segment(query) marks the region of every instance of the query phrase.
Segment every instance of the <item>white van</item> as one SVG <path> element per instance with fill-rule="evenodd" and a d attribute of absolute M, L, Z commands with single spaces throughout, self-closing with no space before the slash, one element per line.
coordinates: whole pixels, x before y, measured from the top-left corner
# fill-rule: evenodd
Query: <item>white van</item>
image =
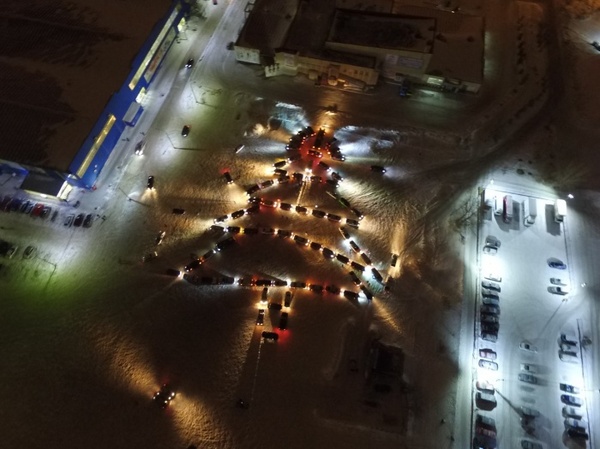
<path fill-rule="evenodd" d="M 503 219 L 505 223 L 511 223 L 513 215 L 513 209 L 512 196 L 510 195 L 506 195 L 503 199 Z"/>
<path fill-rule="evenodd" d="M 499 216 L 503 214 L 503 204 L 500 198 L 496 196 L 495 196 L 493 200 L 494 214 Z"/>

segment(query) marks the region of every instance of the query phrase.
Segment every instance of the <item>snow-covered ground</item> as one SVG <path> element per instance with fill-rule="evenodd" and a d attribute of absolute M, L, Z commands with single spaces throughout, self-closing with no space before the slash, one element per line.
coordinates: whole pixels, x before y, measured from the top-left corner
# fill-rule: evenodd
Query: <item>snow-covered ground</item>
<path fill-rule="evenodd" d="M 281 447 L 452 447 L 451 437 L 468 445 L 470 428 L 455 426 L 455 407 L 471 398 L 459 394 L 461 379 L 468 378 L 472 369 L 459 350 L 472 341 L 473 328 L 464 328 L 463 280 L 471 277 L 473 254 L 462 251 L 476 247 L 478 199 L 476 186 L 504 177 L 535 180 L 533 188 L 552 192 L 545 179 L 560 187 L 596 188 L 595 179 L 576 170 L 592 160 L 592 130 L 563 129 L 562 114 L 545 115 L 525 138 L 486 157 L 483 146 L 468 151 L 454 144 L 457 129 L 449 134 L 404 124 L 400 117 L 391 128 L 389 112 L 359 107 L 370 99 L 315 88 L 299 80 L 252 80 L 264 90 L 264 97 L 236 88 L 233 76 L 253 78 L 252 67 L 222 64 L 233 77 L 222 79 L 199 64 L 189 83 L 176 74 L 175 88 L 147 130 L 148 147 L 143 158 L 135 158 L 125 143 L 121 158 L 96 192 L 83 194 L 81 210 L 105 216 L 88 229 L 64 228 L 61 217 L 53 224 L 15 213 L 0 215 L 1 238 L 18 243 L 21 249 L 0 271 L 0 336 L 3 358 L 0 413 L 5 447 L 182 447 L 220 448 Z M 255 323 L 262 287 L 198 286 L 165 275 L 165 268 L 182 268 L 195 255 L 202 255 L 224 237 L 208 229 L 215 217 L 247 207 L 245 189 L 257 182 L 272 178 L 272 163 L 285 158 L 285 141 L 299 126 L 310 125 L 335 132 L 346 162 L 324 160 L 346 178 L 336 192 L 365 214 L 359 230 L 349 228 L 351 235 L 390 283 L 389 291 L 365 275 L 376 297 L 372 303 L 295 290 L 287 329 L 276 344 L 264 342 Z M 235 245 L 210 258 L 196 274 L 300 280 L 357 290 L 339 261 L 326 261 L 321 253 L 277 237 L 238 235 Z M 261 208 L 261 212 L 226 224 L 290 229 L 349 257 L 352 253 L 334 223 L 289 212 Z M 260 196 L 318 208 L 350 218 L 351 214 L 327 193 L 329 186 L 290 184 L 266 188 Z M 403 377 L 365 382 L 370 344 L 375 338 L 403 349 L 405 356 Z M 168 410 L 160 411 L 150 397 L 164 381 L 176 386 L 177 396 Z M 279 312 L 266 311 L 264 330 L 277 327 Z M 22 249 L 30 243 L 39 248 L 35 259 L 22 259 Z M 556 169 L 574 155 L 580 158 L 571 163 L 568 176 Z M 389 171 L 382 176 L 368 170 L 371 164 L 385 165 Z M 160 258 L 144 264 L 140 257 L 156 249 Z M 282 300 L 286 287 L 270 287 L 274 300 Z M 156 175 L 156 191 L 146 191 L 146 176 Z M 336 103 L 343 113 L 328 115 L 323 106 Z M 221 175 L 228 168 L 236 183 L 227 187 Z M 168 234 L 158 249 L 154 239 L 160 229 Z M 285 168 L 292 171 L 306 169 L 306 159 Z M 179 133 L 185 122 L 193 126 L 186 140 Z M 251 404 L 247 411 L 234 406 L 239 397 Z M 400 255 L 398 267 L 389 267 L 392 252 Z M 282 120 L 282 128 L 269 128 L 269 118 Z M 172 215 L 173 207 L 186 208 L 186 215 Z M 377 392 L 376 383 L 389 385 L 388 392 Z M 378 114 L 386 127 L 371 126 Z M 198 35 L 197 41 L 210 48 L 214 44 Z M 571 243 L 580 248 L 582 238 L 575 234 Z M 237 144 L 245 143 L 245 150 L 234 156 Z M 1 179 L 4 191 L 15 180 Z M 527 6 L 528 13 L 537 18 L 539 10 Z M 568 155 L 560 150 L 563 143 L 570 142 Z M 585 211 L 591 201 L 573 205 Z M 289 105 L 289 96 L 304 98 Z M 349 369 L 356 359 L 359 372 Z M 559 112 L 574 110 L 562 104 Z M 474 122 L 464 122 L 470 133 Z"/>

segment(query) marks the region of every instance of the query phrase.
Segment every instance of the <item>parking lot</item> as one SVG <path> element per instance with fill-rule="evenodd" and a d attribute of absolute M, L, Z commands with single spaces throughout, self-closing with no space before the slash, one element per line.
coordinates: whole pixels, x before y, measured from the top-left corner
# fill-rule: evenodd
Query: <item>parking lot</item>
<path fill-rule="evenodd" d="M 564 441 L 569 444 L 579 444 L 586 439 L 588 417 L 582 417 L 586 430 L 580 435 L 573 434 L 573 423 L 564 420 L 571 417 L 563 407 L 570 405 L 560 384 L 575 386 L 579 394 L 585 389 L 582 374 L 582 351 L 579 321 L 573 312 L 577 307 L 579 286 L 572 285 L 566 234 L 569 230 L 568 215 L 563 224 L 555 222 L 554 200 L 536 198 L 537 216 L 533 224 L 526 223 L 522 204 L 530 202 L 528 197 L 498 190 L 484 192 L 489 205 L 483 218 L 480 239 L 480 286 L 476 322 L 476 339 L 474 379 L 480 383 L 473 386 L 473 393 L 493 393 L 495 403 L 486 403 L 474 397 L 475 416 L 494 419 L 494 426 L 474 422 L 474 437 L 479 447 L 516 447 L 517 443 L 529 447 L 557 447 L 555 442 Z M 505 215 L 495 213 L 493 198 L 503 198 L 511 194 L 514 206 L 512 219 L 507 220 Z M 498 309 L 493 311 L 483 307 L 486 296 L 496 296 Z M 494 289 L 487 288 L 491 278 L 495 281 Z"/>

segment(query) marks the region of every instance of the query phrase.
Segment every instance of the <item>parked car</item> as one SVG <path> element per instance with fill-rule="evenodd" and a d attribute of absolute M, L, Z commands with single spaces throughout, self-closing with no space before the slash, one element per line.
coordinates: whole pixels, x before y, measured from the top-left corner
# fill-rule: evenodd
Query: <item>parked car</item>
<path fill-rule="evenodd" d="M 498 292 L 501 292 L 501 287 L 498 283 L 484 280 L 484 281 L 481 282 L 482 287 L 486 289 Z"/>
<path fill-rule="evenodd" d="M 529 440 L 522 439 L 521 442 L 521 448 L 524 449 L 543 449 L 543 445 L 541 443 Z"/>
<path fill-rule="evenodd" d="M 142 262 L 149 262 L 157 258 L 158 257 L 158 253 L 156 251 L 145 254 L 142 258 Z"/>
<path fill-rule="evenodd" d="M 286 307 L 290 307 L 291 305 L 292 299 L 292 295 L 291 291 L 287 291 L 285 294 L 284 299 L 284 306 Z"/>
<path fill-rule="evenodd" d="M 311 242 L 310 244 L 310 248 L 314 250 L 321 250 L 322 244 L 321 244 L 317 242 Z"/>
<path fill-rule="evenodd" d="M 534 346 L 527 342 L 524 341 L 519 344 L 519 348 L 526 351 L 533 352 L 533 353 L 537 352 L 537 347 Z"/>
<path fill-rule="evenodd" d="M 570 406 L 563 406 L 562 411 L 562 413 L 563 417 L 567 417 L 577 419 L 582 419 L 584 414 L 582 409 L 581 408 L 577 408 Z"/>
<path fill-rule="evenodd" d="M 521 371 L 528 373 L 533 374 L 537 373 L 537 369 L 535 366 L 535 365 L 523 363 L 521 363 L 520 366 Z"/>
<path fill-rule="evenodd" d="M 560 278 L 550 278 L 550 283 L 554 285 L 562 286 L 566 286 L 567 284 L 563 282 Z"/>
<path fill-rule="evenodd" d="M 169 268 L 169 269 L 166 270 L 166 274 L 170 276 L 173 276 L 178 277 L 182 275 L 181 271 L 174 269 Z"/>
<path fill-rule="evenodd" d="M 486 393 L 493 394 L 494 394 L 495 390 L 494 386 L 490 382 L 481 380 L 480 382 L 479 379 L 476 383 L 476 388 L 481 391 Z"/>
<path fill-rule="evenodd" d="M 480 359 L 478 365 L 482 368 L 488 369 L 493 371 L 497 371 L 498 369 L 498 364 L 494 362 L 486 360 Z"/>
<path fill-rule="evenodd" d="M 486 341 L 492 342 L 496 342 L 498 338 L 497 332 L 482 332 L 481 334 L 481 338 Z"/>
<path fill-rule="evenodd" d="M 278 326 L 280 330 L 286 330 L 288 326 L 288 313 L 286 312 L 282 312 L 280 317 L 279 324 Z"/>
<path fill-rule="evenodd" d="M 496 352 L 492 350 L 487 348 L 484 348 L 479 350 L 479 356 L 490 360 L 494 360 L 498 357 Z"/>
<path fill-rule="evenodd" d="M 497 254 L 498 249 L 495 247 L 486 245 L 486 246 L 483 247 L 483 252 L 486 254 L 493 255 Z"/>
<path fill-rule="evenodd" d="M 143 139 L 136 144 L 134 150 L 134 154 L 139 156 L 143 155 L 145 149 L 146 143 L 145 139 Z"/>
<path fill-rule="evenodd" d="M 93 220 L 93 215 L 91 214 L 87 214 L 84 219 L 83 223 L 83 227 L 88 228 L 89 228 L 92 226 Z"/>
<path fill-rule="evenodd" d="M 390 262 L 391 267 L 395 267 L 397 263 L 399 255 L 393 253 L 392 255 L 391 264 Z"/>
<path fill-rule="evenodd" d="M 286 203 L 282 202 L 279 207 L 281 210 L 288 211 L 292 211 L 290 210 L 294 207 L 289 203 Z"/>
<path fill-rule="evenodd" d="M 27 246 L 23 253 L 23 257 L 24 259 L 28 259 L 32 258 L 35 254 L 36 250 L 36 247 L 32 245 L 28 245 L 30 246 Z"/>
<path fill-rule="evenodd" d="M 66 217 L 64 222 L 64 226 L 68 227 L 72 226 L 73 222 L 75 218 L 75 215 L 71 214 Z"/>
<path fill-rule="evenodd" d="M 357 276 L 353 271 L 351 271 L 348 273 L 354 284 L 358 285 L 357 286 L 361 284 L 361 282 L 359 278 Z"/>
<path fill-rule="evenodd" d="M 498 306 L 490 305 L 482 305 L 480 309 L 481 314 L 500 315 L 500 309 Z"/>
<path fill-rule="evenodd" d="M 278 334 L 275 332 L 271 332 L 263 331 L 261 335 L 265 340 L 276 342 L 278 339 Z"/>
<path fill-rule="evenodd" d="M 264 324 L 265 309 L 259 309 L 256 321 L 256 325 L 261 326 L 265 325 Z"/>
<path fill-rule="evenodd" d="M 183 137 L 187 137 L 189 135 L 190 131 L 190 125 L 184 125 L 182 129 L 181 134 Z"/>
<path fill-rule="evenodd" d="M 339 230 L 341 234 L 346 240 L 350 238 L 350 234 L 348 232 L 344 227 L 340 227 Z"/>
<path fill-rule="evenodd" d="M 293 239 L 298 245 L 307 246 L 308 246 L 309 242 L 309 240 L 303 237 L 298 235 L 294 235 Z"/>
<path fill-rule="evenodd" d="M 185 68 L 192 68 L 194 63 L 194 59 L 192 58 L 188 59 L 188 60 L 185 65 Z"/>
<path fill-rule="evenodd" d="M 575 429 L 586 432 L 587 428 L 587 422 L 582 420 L 578 420 L 573 418 L 565 418 L 564 423 L 565 429 Z"/>
<path fill-rule="evenodd" d="M 354 251 L 358 253 L 362 250 L 360 248 L 352 239 L 351 241 L 350 239 L 349 244 Z"/>
<path fill-rule="evenodd" d="M 575 439 L 579 439 L 588 440 L 589 436 L 585 430 L 583 430 L 570 428 L 567 430 L 567 434 L 570 438 Z"/>
<path fill-rule="evenodd" d="M 560 390 L 567 392 L 567 393 L 578 394 L 580 393 L 580 389 L 579 388 L 569 384 L 564 383 L 560 383 L 559 386 Z"/>
<path fill-rule="evenodd" d="M 489 235 L 489 236 L 486 237 L 485 245 L 497 248 L 500 248 L 501 244 L 501 241 L 497 238 L 494 236 Z"/>
<path fill-rule="evenodd" d="M 359 222 L 353 219 L 348 219 L 347 217 L 346 222 L 347 225 L 358 229 L 360 224 L 359 223 Z"/>
<path fill-rule="evenodd" d="M 377 173 L 382 173 L 382 174 L 386 172 L 386 170 L 383 166 L 375 165 L 371 165 L 370 170 Z"/>
<path fill-rule="evenodd" d="M 78 214 L 75 219 L 73 223 L 74 226 L 76 227 L 80 227 L 82 224 L 84 220 L 84 214 Z"/>
<path fill-rule="evenodd" d="M 148 176 L 147 181 L 147 189 L 152 190 L 154 189 L 155 181 L 155 177 L 153 176 Z"/>
<path fill-rule="evenodd" d="M 531 374 L 521 373 L 517 376 L 520 381 L 532 384 L 536 384 L 538 383 L 538 379 L 534 376 Z"/>
<path fill-rule="evenodd" d="M 322 251 L 323 256 L 328 259 L 331 259 L 335 257 L 335 253 L 331 250 L 328 248 L 323 247 L 321 251 Z"/>
<path fill-rule="evenodd" d="M 482 301 L 484 305 L 493 306 L 499 307 L 499 300 L 498 298 L 490 297 L 484 297 L 482 300 Z"/>
<path fill-rule="evenodd" d="M 520 409 L 522 416 L 528 418 L 535 418 L 540 416 L 540 412 L 537 410 L 529 407 L 523 406 L 521 406 Z"/>
<path fill-rule="evenodd" d="M 233 182 L 233 178 L 231 176 L 229 171 L 225 171 L 223 174 L 223 176 L 225 179 L 227 184 L 232 184 Z"/>
<path fill-rule="evenodd" d="M 484 277 L 485 279 L 497 282 L 501 282 L 502 281 L 502 277 L 495 273 L 491 273 L 484 275 Z"/>
<path fill-rule="evenodd" d="M 557 269 L 564 270 L 567 268 L 567 265 L 563 262 L 559 260 L 553 260 L 548 262 L 549 267 Z"/>
<path fill-rule="evenodd" d="M 335 295 L 339 295 L 341 291 L 340 288 L 335 285 L 331 284 L 330 284 L 325 287 L 325 290 L 330 293 Z"/>
<path fill-rule="evenodd" d="M 568 295 L 569 293 L 569 289 L 565 287 L 561 286 L 552 286 L 547 289 L 552 293 L 560 295 Z"/>

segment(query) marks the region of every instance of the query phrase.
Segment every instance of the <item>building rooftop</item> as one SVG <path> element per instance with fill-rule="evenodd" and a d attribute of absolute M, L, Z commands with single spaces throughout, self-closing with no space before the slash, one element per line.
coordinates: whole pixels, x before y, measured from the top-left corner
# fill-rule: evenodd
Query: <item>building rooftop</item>
<path fill-rule="evenodd" d="M 120 88 L 131 70 L 131 63 L 157 22 L 164 17 L 171 5 L 171 0 L 103 0 L 74 0 L 64 3 L 49 2 L 45 0 L 5 0 L 1 19 L 2 43 L 0 51 L 0 133 L 3 137 L 0 153 L 1 159 L 66 171 L 112 94 Z"/>
<path fill-rule="evenodd" d="M 420 16 L 398 15 L 393 15 L 363 11 L 337 10 L 328 40 L 334 42 L 359 46 L 414 51 L 422 53 L 430 53 L 435 29 L 435 21 L 422 11 Z"/>

